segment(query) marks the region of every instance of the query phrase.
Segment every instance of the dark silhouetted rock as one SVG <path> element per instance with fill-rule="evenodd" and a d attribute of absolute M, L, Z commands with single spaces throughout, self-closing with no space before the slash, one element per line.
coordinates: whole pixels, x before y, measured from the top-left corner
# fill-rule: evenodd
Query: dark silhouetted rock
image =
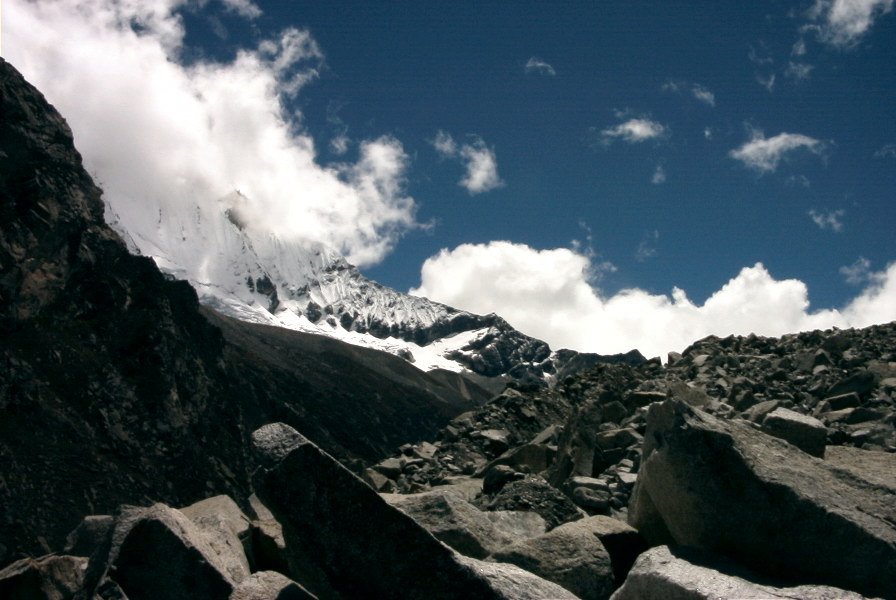
<path fill-rule="evenodd" d="M 507 578 L 490 578 L 485 575 L 497 567 L 477 567 L 476 559 L 465 559 L 437 540 L 410 517 L 386 503 L 377 493 L 333 459 L 310 442 L 299 443 L 276 464 L 271 457 L 264 461 L 269 465 L 256 473 L 255 481 L 258 496 L 283 525 L 287 546 L 292 550 L 301 546 L 307 559 L 315 561 L 333 591 L 347 598 L 511 598 L 496 584 Z M 300 581 L 310 592 L 320 595 L 310 582 Z M 263 453 L 265 446 L 263 442 L 258 449 Z M 268 436 L 254 436 L 263 441 Z"/>
<path fill-rule="evenodd" d="M 524 479 L 510 482 L 497 493 L 488 505 L 488 510 L 532 511 L 539 514 L 546 522 L 549 530 L 563 523 L 573 521 L 581 518 L 585 515 L 566 496 L 543 479 L 535 476 L 528 476 Z"/>

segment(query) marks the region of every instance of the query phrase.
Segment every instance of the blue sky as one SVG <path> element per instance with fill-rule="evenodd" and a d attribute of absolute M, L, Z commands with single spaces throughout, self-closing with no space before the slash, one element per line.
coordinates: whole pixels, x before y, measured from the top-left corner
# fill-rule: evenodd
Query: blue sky
<path fill-rule="evenodd" d="M 885 295 L 896 283 L 896 68 L 896 16 L 892 0 L 553 3 L 549 2 L 283 2 L 154 0 L 134 5 L 97 0 L 66 0 L 49 7 L 12 0 L 4 5 L 3 51 L 69 118 L 87 162 L 111 194 L 128 194 L 126 180 L 139 166 L 105 150 L 110 135 L 151 148 L 165 148 L 165 132 L 193 126 L 172 98 L 187 89 L 199 101 L 194 112 L 207 118 L 208 157 L 229 144 L 273 156 L 259 132 L 276 130 L 309 177 L 292 186 L 264 186 L 225 167 L 207 193 L 220 196 L 232 185 L 258 198 L 260 221 L 289 203 L 290 217 L 264 222 L 280 235 L 315 235 L 345 251 L 374 280 L 472 310 L 512 315 L 512 323 L 546 338 L 583 312 L 596 313 L 593 329 L 622 342 L 600 347 L 570 333 L 548 342 L 601 351 L 617 349 L 639 319 L 659 329 L 683 319 L 680 336 L 663 343 L 671 349 L 690 333 L 780 333 L 817 326 L 859 325 L 896 318 L 896 298 Z M 150 161 L 158 179 L 213 180 L 213 161 L 193 157 L 178 167 Z M 209 100 L 230 81 L 245 81 L 229 92 L 245 123 Z M 318 184 L 320 173 L 334 174 L 351 188 L 333 201 Z M 285 166 L 274 158 L 252 164 L 253 173 L 276 182 Z M 115 106 L 134 128 L 104 126 L 101 105 Z M 631 307 L 608 325 L 614 301 Z M 855 317 L 862 297 L 875 307 Z"/>
<path fill-rule="evenodd" d="M 764 2 L 691 4 L 662 2 L 555 3 L 282 2 L 259 5 L 264 13 L 253 22 L 258 36 L 289 23 L 310 30 L 326 58 L 319 79 L 305 89 L 297 101 L 325 160 L 340 159 L 327 151 L 326 142 L 343 129 L 354 140 L 388 133 L 398 137 L 411 157 L 407 191 L 418 202 L 418 221 L 435 224 L 431 230 L 408 232 L 390 256 L 367 273 L 402 290 L 419 283 L 419 265 L 440 249 L 504 239 L 540 248 L 564 247 L 591 234 L 593 250 L 618 268 L 601 281 L 608 293 L 631 285 L 662 293 L 678 285 L 700 302 L 743 267 L 761 261 L 777 278 L 797 277 L 808 284 L 813 307 L 840 306 L 856 293 L 838 271 L 863 256 L 878 270 L 896 257 L 896 157 L 886 151 L 896 140 L 896 16 L 881 13 L 863 34 L 840 44 L 826 43 L 805 26 L 821 23 L 806 16 L 813 3 Z M 431 143 L 440 130 L 461 141 L 475 134 L 494 152 L 502 187 L 474 195 L 458 185 L 463 165 L 440 157 Z M 731 157 L 730 152 L 746 143 L 755 129 L 769 138 L 786 132 L 811 137 L 825 146 L 816 154 L 803 148 L 784 154 L 774 170 L 761 172 Z M 632 144 L 621 139 L 607 145 L 600 133 L 632 118 L 649 119 L 666 129 L 661 137 Z M 253 28 L 233 23 L 226 41 L 197 25 L 193 44 L 225 53 L 246 44 Z M 817 226 L 809 213 L 834 217 L 841 229 Z M 550 67 L 525 69 L 533 56 Z M 793 47 L 802 40 L 806 53 L 797 55 Z M 652 182 L 659 168 L 666 180 Z"/>

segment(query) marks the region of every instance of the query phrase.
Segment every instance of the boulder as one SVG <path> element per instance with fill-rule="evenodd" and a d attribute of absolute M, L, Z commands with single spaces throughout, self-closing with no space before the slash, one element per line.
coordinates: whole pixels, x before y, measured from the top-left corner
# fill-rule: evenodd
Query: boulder
<path fill-rule="evenodd" d="M 600 541 L 610 556 L 614 577 L 615 585 L 621 585 L 638 556 L 648 549 L 648 544 L 636 529 L 624 522 L 607 516 L 597 515 L 588 518 L 582 521 L 583 527 L 587 527 Z"/>
<path fill-rule="evenodd" d="M 539 536 L 545 533 L 547 529 L 547 525 L 544 519 L 537 513 L 528 511 L 498 511 L 488 511 L 484 513 L 501 535 L 513 542 Z"/>
<path fill-rule="evenodd" d="M 712 567 L 694 564 L 672 553 L 668 547 L 660 546 L 647 551 L 639 557 L 624 583 L 612 596 L 610 600 L 716 600 L 724 598 L 734 598 L 741 600 L 799 599 L 804 600 L 863 600 L 864 596 L 844 590 L 825 586 L 808 585 L 784 588 L 758 584 L 745 579 L 742 569 L 720 567 L 734 572 L 719 571 L 719 562 L 714 559 Z"/>
<path fill-rule="evenodd" d="M 84 557 L 48 555 L 40 558 L 26 558 L 15 562 L 0 570 L 0 598 L 15 600 L 22 599 L 71 600 L 83 586 L 84 574 L 88 561 Z"/>
<path fill-rule="evenodd" d="M 93 553 L 95 549 L 101 546 L 111 533 L 114 526 L 114 518 L 109 515 L 92 515 L 84 518 L 78 526 L 67 536 L 64 551 L 65 555 L 88 557 Z"/>
<path fill-rule="evenodd" d="M 501 534 L 486 514 L 464 500 L 460 496 L 449 491 L 436 490 L 415 494 L 380 494 L 388 503 L 410 516 L 438 539 L 462 554 L 475 558 L 484 558 L 502 546 L 510 542 L 510 539 Z"/>
<path fill-rule="evenodd" d="M 512 564 L 488 562 L 458 555 L 458 562 L 468 568 L 479 578 L 486 581 L 497 597 L 509 600 L 577 600 L 577 597 L 562 587 L 535 575 Z M 409 597 L 398 594 L 399 598 Z"/>
<path fill-rule="evenodd" d="M 564 587 L 584 600 L 606 600 L 614 590 L 614 576 L 609 554 L 590 527 L 590 519 L 584 519 L 562 525 L 541 536 L 515 543 L 494 553 L 491 559 L 513 564 Z"/>
<path fill-rule="evenodd" d="M 229 600 L 317 600 L 317 597 L 306 590 L 301 586 L 278 572 L 270 571 L 260 571 L 253 574 L 238 585 L 230 596 Z"/>
<path fill-rule="evenodd" d="M 482 485 L 482 492 L 488 495 L 492 495 L 500 491 L 507 483 L 524 478 L 525 474 L 519 472 L 507 465 L 499 464 L 488 469 L 484 474 Z"/>
<path fill-rule="evenodd" d="M 778 408 L 766 415 L 762 423 L 761 430 L 770 435 L 785 440 L 809 454 L 819 457 L 823 457 L 828 433 L 827 429 L 823 423 L 817 419 L 785 408 Z"/>
<path fill-rule="evenodd" d="M 148 508 L 124 507 L 117 518 L 107 558 L 95 553 L 91 558 L 91 571 L 95 562 L 106 566 L 106 575 L 116 583 L 129 600 L 165 598 L 175 600 L 198 598 L 227 599 L 233 590 L 234 581 L 228 571 L 228 566 L 207 540 L 206 535 L 179 511 L 162 504 L 156 504 Z"/>
<path fill-rule="evenodd" d="M 563 523 L 573 521 L 586 516 L 572 501 L 542 478 L 535 476 L 527 476 L 526 478 L 508 483 L 497 493 L 488 505 L 488 510 L 500 510 L 533 511 L 539 514 L 545 521 L 549 530 Z"/>
<path fill-rule="evenodd" d="M 493 572 L 495 568 L 458 554 L 437 540 L 410 517 L 388 504 L 378 494 L 330 456 L 308 441 L 295 438 L 296 442 L 290 451 L 263 459 L 264 466 L 254 476 L 256 493 L 281 523 L 288 548 L 301 548 L 307 560 L 312 561 L 324 576 L 329 587 L 322 594 L 308 584 L 304 587 L 319 596 L 341 596 L 347 598 L 513 598 L 505 584 L 532 589 L 549 585 L 532 575 L 528 584 L 513 583 L 511 576 L 499 577 Z M 257 450 L 263 455 L 267 453 L 266 441 L 272 437 L 264 433 L 253 437 Z M 284 429 L 287 425 L 275 424 L 261 429 Z"/>
<path fill-rule="evenodd" d="M 251 556 L 251 528 L 249 519 L 229 496 L 220 495 L 202 500 L 181 510 L 205 535 L 210 547 L 215 551 L 233 581 L 238 583 L 250 575 L 250 567 L 247 556 Z"/>
<path fill-rule="evenodd" d="M 761 573 L 799 583 L 812 582 L 851 589 L 870 596 L 880 595 L 893 597 L 896 584 L 896 496 L 892 491 L 809 455 L 738 420 L 723 421 L 673 399 L 650 407 L 640 474 L 629 508 L 629 522 L 654 545 L 673 543 L 723 553 Z"/>
<path fill-rule="evenodd" d="M 254 567 L 259 570 L 271 570 L 283 573 L 290 573 L 288 554 L 282 528 L 273 515 L 253 493 L 249 498 L 250 506 L 255 515 L 255 519 L 251 522 L 252 530 L 252 552 Z"/>

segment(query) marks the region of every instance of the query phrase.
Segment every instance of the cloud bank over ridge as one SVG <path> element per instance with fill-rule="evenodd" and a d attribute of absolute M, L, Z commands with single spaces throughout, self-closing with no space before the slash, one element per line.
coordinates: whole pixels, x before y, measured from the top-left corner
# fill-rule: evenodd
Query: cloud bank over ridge
<path fill-rule="evenodd" d="M 810 310 L 809 291 L 804 283 L 795 279 L 776 280 L 761 263 L 744 268 L 699 306 L 689 299 L 685 291 L 675 287 L 670 294 L 654 294 L 638 289 L 626 289 L 607 297 L 595 283 L 591 258 L 568 248 L 538 250 L 525 245 L 498 241 L 485 244 L 464 244 L 427 259 L 421 270 L 421 285 L 410 292 L 477 313 L 497 312 L 520 331 L 549 342 L 554 347 L 604 353 L 624 352 L 636 348 L 649 357 L 683 350 L 689 343 L 708 335 L 751 334 L 776 336 L 791 332 L 838 327 L 862 327 L 896 319 L 896 263 L 892 263 L 883 271 L 867 275 L 868 285 L 842 309 Z"/>

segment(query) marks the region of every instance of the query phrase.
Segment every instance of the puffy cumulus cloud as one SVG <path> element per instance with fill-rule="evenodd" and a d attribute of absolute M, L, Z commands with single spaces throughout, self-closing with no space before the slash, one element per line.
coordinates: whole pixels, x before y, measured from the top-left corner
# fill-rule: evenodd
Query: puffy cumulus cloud
<path fill-rule="evenodd" d="M 774 172 L 786 155 L 801 149 L 805 149 L 817 155 L 821 155 L 825 148 L 825 144 L 819 140 L 802 134 L 782 133 L 770 138 L 765 138 L 762 132 L 756 131 L 748 142 L 737 148 L 730 151 L 729 156 L 743 163 L 748 167 L 761 173 Z"/>
<path fill-rule="evenodd" d="M 843 223 L 842 219 L 845 214 L 845 210 L 841 209 L 825 211 L 819 211 L 812 209 L 807 213 L 812 221 L 822 230 L 828 229 L 835 232 L 840 232 L 843 228 Z"/>
<path fill-rule="evenodd" d="M 540 58 L 532 56 L 527 62 L 524 68 L 526 74 L 536 74 L 550 76 L 555 76 L 556 72 L 552 65 Z"/>
<path fill-rule="evenodd" d="M 841 47 L 848 47 L 857 43 L 867 32 L 879 17 L 892 11 L 894 0 L 817 0 L 809 11 L 809 17 L 814 23 L 814 27 L 822 41 L 831 45 Z"/>
<path fill-rule="evenodd" d="M 459 183 L 471 194 L 479 194 L 505 185 L 498 174 L 496 157 L 493 149 L 487 147 L 481 138 L 475 138 L 471 144 L 466 144 L 460 148 L 460 155 L 465 164 L 466 174 Z"/>
<path fill-rule="evenodd" d="M 415 202 L 402 191 L 409 160 L 398 141 L 388 136 L 359 142 L 357 162 L 326 166 L 318 163 L 314 140 L 302 129 L 301 114 L 288 110 L 285 102 L 316 77 L 324 56 L 309 32 L 288 28 L 275 38 L 239 51 L 229 63 L 203 60 L 186 65 L 179 62 L 186 31 L 177 11 L 186 4 L 177 0 L 116 1 L 62 0 L 54 2 L 15 2 L 4 6 L 5 57 L 36 85 L 67 118 L 86 165 L 104 187 L 106 199 L 128 229 L 154 223 L 160 208 L 197 204 L 207 210 L 221 210 L 216 201 L 238 188 L 250 203 L 240 211 L 255 225 L 287 238 L 317 240 L 339 249 L 354 263 L 364 265 L 380 261 L 407 228 L 415 227 Z M 251 2 L 230 0 L 224 5 L 251 18 Z M 201 10 L 214 10 L 211 2 Z"/>
<path fill-rule="evenodd" d="M 669 351 L 680 351 L 692 342 L 707 335 L 750 334 L 773 336 L 791 332 L 833 327 L 865 326 L 896 319 L 896 263 L 872 277 L 872 283 L 842 310 L 810 311 L 807 286 L 797 279 L 775 280 L 761 263 L 745 268 L 700 305 L 690 301 L 684 291 L 675 287 L 669 296 L 631 288 L 606 297 L 593 283 L 591 258 L 570 249 L 537 250 L 525 245 L 499 241 L 483 244 L 464 244 L 452 250 L 443 250 L 423 263 L 420 286 L 410 292 L 477 313 L 497 312 L 521 331 L 550 343 L 554 347 L 602 353 L 625 352 L 635 347 L 648 356 L 664 355 Z"/>
<path fill-rule="evenodd" d="M 632 118 L 620 123 L 613 127 L 605 129 L 600 133 L 605 143 L 609 143 L 614 139 L 621 139 L 629 143 L 636 143 L 658 138 L 667 134 L 668 128 L 657 122 L 645 117 L 640 118 Z"/>
<path fill-rule="evenodd" d="M 459 145 L 450 134 L 440 130 L 431 142 L 436 151 L 443 158 L 457 158 L 463 163 L 466 173 L 458 183 L 472 195 L 489 191 L 503 186 L 504 182 L 498 174 L 496 156 L 494 150 L 488 147 L 482 138 L 472 134 L 468 136 L 469 142 Z"/>

